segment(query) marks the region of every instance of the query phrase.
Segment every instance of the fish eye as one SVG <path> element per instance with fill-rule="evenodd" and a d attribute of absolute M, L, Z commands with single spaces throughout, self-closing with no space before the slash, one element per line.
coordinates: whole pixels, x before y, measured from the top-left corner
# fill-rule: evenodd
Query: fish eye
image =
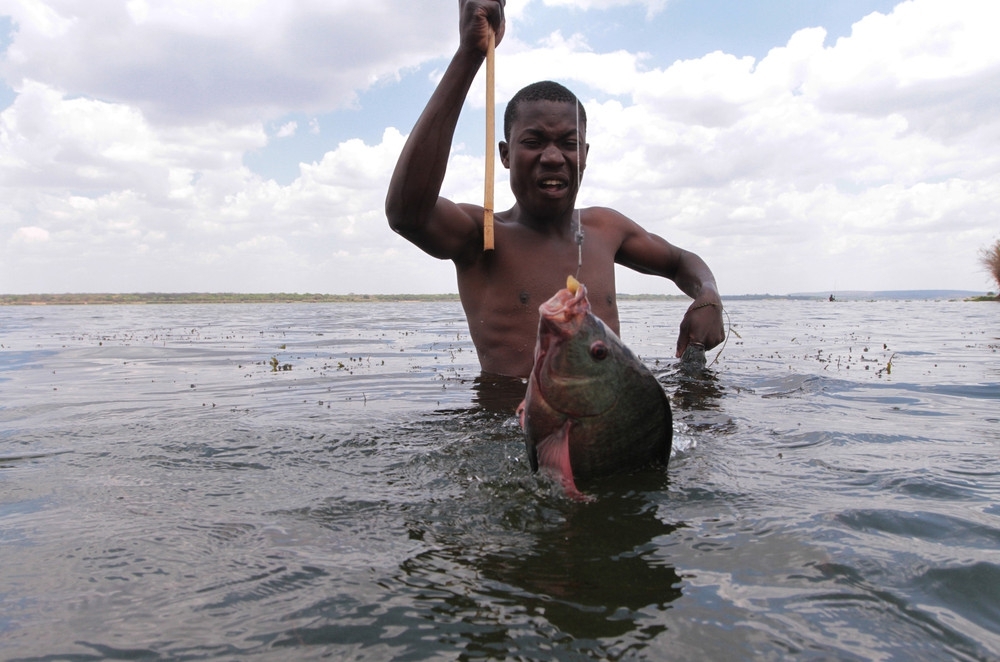
<path fill-rule="evenodd" d="M 608 349 L 604 342 L 600 341 L 595 341 L 590 348 L 590 354 L 592 358 L 598 361 L 604 360 L 608 355 Z"/>

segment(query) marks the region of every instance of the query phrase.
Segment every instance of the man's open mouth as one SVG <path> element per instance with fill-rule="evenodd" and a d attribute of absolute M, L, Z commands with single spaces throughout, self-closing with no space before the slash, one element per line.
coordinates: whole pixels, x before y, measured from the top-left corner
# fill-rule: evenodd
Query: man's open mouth
<path fill-rule="evenodd" d="M 543 190 L 552 191 L 557 191 L 565 189 L 569 185 L 564 180 L 548 178 L 540 181 L 539 185 Z"/>

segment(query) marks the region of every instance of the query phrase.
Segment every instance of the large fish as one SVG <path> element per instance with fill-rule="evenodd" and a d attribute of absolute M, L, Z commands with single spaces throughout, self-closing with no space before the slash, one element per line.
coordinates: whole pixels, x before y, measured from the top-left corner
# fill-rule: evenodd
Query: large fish
<path fill-rule="evenodd" d="M 668 398 L 654 376 L 608 327 L 592 313 L 585 287 L 570 276 L 566 287 L 540 306 L 540 322 L 533 366 L 524 400 L 518 409 L 532 471 L 547 470 L 560 479 L 569 497 L 583 498 L 576 485 L 576 480 L 584 480 L 635 469 L 654 463 L 667 464 L 672 442 L 672 417 Z"/>

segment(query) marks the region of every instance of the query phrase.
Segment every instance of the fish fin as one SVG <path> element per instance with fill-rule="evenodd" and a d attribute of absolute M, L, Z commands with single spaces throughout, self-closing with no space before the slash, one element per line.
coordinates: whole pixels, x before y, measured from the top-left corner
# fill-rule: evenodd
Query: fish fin
<path fill-rule="evenodd" d="M 518 417 L 520 426 L 523 431 L 525 428 L 526 404 L 526 400 L 522 400 L 518 406 L 516 410 L 516 416 Z"/>
<path fill-rule="evenodd" d="M 580 492 L 576 486 L 573 476 L 569 450 L 569 434 L 571 425 L 571 421 L 566 421 L 563 426 L 537 443 L 535 448 L 538 460 L 538 465 L 546 470 L 560 482 L 567 496 L 575 501 L 587 501 L 592 500 Z"/>

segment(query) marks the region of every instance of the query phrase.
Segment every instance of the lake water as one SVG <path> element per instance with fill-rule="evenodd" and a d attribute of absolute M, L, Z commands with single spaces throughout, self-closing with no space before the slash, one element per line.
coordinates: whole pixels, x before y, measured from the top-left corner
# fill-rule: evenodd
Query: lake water
<path fill-rule="evenodd" d="M 587 486 L 594 503 L 573 503 L 549 480 L 531 475 L 514 413 L 521 383 L 482 383 L 461 309 L 456 303 L 0 307 L 0 658 L 7 660 L 392 659 L 977 660 L 1000 659 L 1000 306 L 992 303 L 735 301 L 726 304 L 733 332 L 716 363 L 705 370 L 681 370 L 671 351 L 684 303 L 627 301 L 621 303 L 624 339 L 656 371 L 675 407 L 675 453 L 668 470 L 651 470 Z"/>

